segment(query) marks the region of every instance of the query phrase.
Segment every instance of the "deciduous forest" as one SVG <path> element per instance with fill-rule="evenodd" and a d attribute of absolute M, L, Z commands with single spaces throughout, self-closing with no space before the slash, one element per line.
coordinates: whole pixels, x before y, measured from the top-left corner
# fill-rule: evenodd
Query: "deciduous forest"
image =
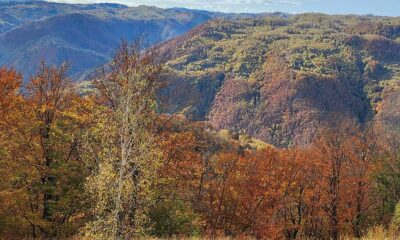
<path fill-rule="evenodd" d="M 0 1 L 0 240 L 40 239 L 93 240 L 175 239 L 302 240 L 398 240 L 400 234 L 400 18 L 369 15 L 330 15 L 319 13 L 290 14 L 281 12 L 223 13 L 192 9 L 125 5 L 94 0 L 79 1 L 75 4 L 36 0 Z M 226 5 L 276 7 L 281 9 L 304 8 L 304 12 L 315 11 L 309 6 L 324 5 L 323 1 L 215 1 L 190 1 L 173 0 L 165 3 L 191 2 L 203 9 L 204 5 L 230 7 Z M 353 5 L 346 3 L 340 13 L 348 14 Z M 355 13 L 367 10 L 367 0 Z M 332 12 L 327 3 L 322 12 Z"/>
<path fill-rule="evenodd" d="M 394 132 L 380 131 L 376 125 L 368 122 L 362 124 L 349 118 L 332 114 L 326 123 L 319 126 L 310 144 L 276 147 L 254 138 L 242 131 L 218 130 L 205 121 L 192 121 L 180 114 L 168 114 L 163 110 L 171 100 L 162 93 L 166 86 L 166 68 L 159 59 L 157 50 L 142 52 L 139 41 L 132 44 L 122 42 L 109 66 L 99 69 L 90 82 L 90 91 L 84 91 L 68 77 L 69 64 L 54 66 L 42 61 L 36 74 L 27 81 L 23 81 L 23 76 L 11 68 L 1 67 L 0 75 L 0 239 L 128 239 L 152 238 L 312 239 L 397 239 L 400 225 L 400 139 Z"/>

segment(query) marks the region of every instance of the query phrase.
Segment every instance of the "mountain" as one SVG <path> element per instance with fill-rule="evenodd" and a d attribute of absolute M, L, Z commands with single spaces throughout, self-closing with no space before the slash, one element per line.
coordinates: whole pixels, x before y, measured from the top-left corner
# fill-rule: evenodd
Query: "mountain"
<path fill-rule="evenodd" d="M 384 130 L 390 130 L 400 125 L 400 112 L 393 110 L 400 107 L 400 18 L 349 15 L 345 16 L 334 16 L 319 14 L 288 15 L 283 13 L 265 14 L 227 14 L 178 8 L 166 9 L 145 6 L 131 7 L 115 4 L 64 4 L 39 1 L 24 1 L 20 2 L 0 2 L 0 65 L 12 66 L 24 74 L 26 79 L 36 71 L 38 62 L 44 58 L 50 63 L 58 65 L 65 61 L 71 62 L 71 77 L 77 81 L 82 80 L 98 66 L 108 62 L 121 38 L 132 40 L 142 36 L 150 45 L 158 44 L 156 48 L 167 66 L 169 86 L 161 93 L 173 97 L 166 110 L 170 113 L 181 113 L 194 120 L 208 122 L 217 129 L 227 129 L 233 132 L 244 133 L 277 146 L 307 145 L 319 127 L 334 118 L 350 118 L 362 124 L 372 121 Z"/>
<path fill-rule="evenodd" d="M 52 3 L 36 0 L 38 1 L 0 1 L 0 33 L 8 31 L 14 28 L 39 19 L 68 13 L 81 11 L 106 10 L 111 10 L 115 9 L 128 8 L 124 5 L 112 4 L 93 4 L 89 5 L 71 4 Z"/>
<path fill-rule="evenodd" d="M 207 121 L 217 129 L 227 129 L 233 132 L 243 132 L 277 146 L 307 145 L 321 125 L 326 124 L 334 118 L 348 118 L 363 124 L 372 120 L 384 128 L 391 129 L 400 123 L 400 113 L 396 110 L 400 105 L 400 18 L 361 16 L 333 16 L 318 14 L 303 14 L 287 17 L 271 17 L 252 19 L 224 20 L 214 20 L 198 27 L 184 35 L 159 45 L 158 49 L 162 59 L 169 59 L 166 63 L 170 77 L 170 87 L 163 94 L 174 95 L 174 100 L 168 107 L 168 112 L 179 112 L 194 120 Z"/>
<path fill-rule="evenodd" d="M 181 9 L 163 9 L 145 6 L 131 7 L 115 4 L 65 4 L 40 1 L 26 1 L 24 2 L 0 2 L 0 65 L 6 65 L 13 66 L 27 77 L 34 73 L 40 59 L 44 59 L 53 64 L 60 64 L 65 61 L 69 61 L 72 65 L 71 70 L 72 77 L 77 80 L 83 77 L 94 68 L 109 61 L 112 53 L 122 38 L 130 41 L 142 36 L 150 45 L 170 39 L 184 33 L 198 25 L 214 18 L 236 18 L 258 16 L 253 14 L 226 14 L 195 10 Z"/>

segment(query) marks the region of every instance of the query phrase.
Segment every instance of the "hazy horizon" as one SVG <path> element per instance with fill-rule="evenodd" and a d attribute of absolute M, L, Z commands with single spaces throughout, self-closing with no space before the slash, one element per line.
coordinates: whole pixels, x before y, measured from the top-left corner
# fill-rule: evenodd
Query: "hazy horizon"
<path fill-rule="evenodd" d="M 165 1 L 161 0 L 140 0 L 136 1 L 128 0 L 47 0 L 52 2 L 75 3 L 87 4 L 94 3 L 117 3 L 132 6 L 144 5 L 165 8 L 181 7 L 186 8 L 203 10 L 224 12 L 249 13 L 272 12 L 284 12 L 292 14 L 311 12 L 316 12 L 330 14 L 356 14 L 361 15 L 370 14 L 384 16 L 399 16 L 400 5 L 400 1 L 396 0 L 384 0 L 380 1 L 366 0 L 353 0 L 350 2 L 347 0 L 264 0 L 213 0 L 197 1 L 169 0 Z"/>

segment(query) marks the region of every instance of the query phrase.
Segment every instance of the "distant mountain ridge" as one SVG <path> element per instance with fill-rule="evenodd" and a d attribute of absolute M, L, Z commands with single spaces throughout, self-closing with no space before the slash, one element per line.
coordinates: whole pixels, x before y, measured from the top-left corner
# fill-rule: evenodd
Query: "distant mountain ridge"
<path fill-rule="evenodd" d="M 9 2 L 2 1 L 0 5 L 0 65 L 6 65 L 14 67 L 28 77 L 34 73 L 40 59 L 46 59 L 49 63 L 58 64 L 68 60 L 72 63 L 71 73 L 73 78 L 77 80 L 81 79 L 94 68 L 107 62 L 121 39 L 132 40 L 141 36 L 150 44 L 161 42 L 175 37 L 188 31 L 194 27 L 211 19 L 220 18 L 228 19 L 259 16 L 265 15 L 247 14 L 228 14 L 178 8 L 166 9 L 144 6 L 132 7 L 116 4 L 68 4 L 39 1 Z"/>
<path fill-rule="evenodd" d="M 127 6 L 116 4 L 94 4 L 88 5 L 55 3 L 47 2 L 39 0 L 35 1 L 30 0 L 26 1 L 8 1 L 4 0 L 0 2 L 0 32 L 4 32 L 29 22 L 37 20 L 42 18 L 54 16 L 67 13 L 82 11 L 86 11 L 100 9 L 110 9 L 127 8 Z"/>
<path fill-rule="evenodd" d="M 400 61 L 400 17 L 386 17 L 343 15 L 306 14 L 292 15 L 283 13 L 261 14 L 228 14 L 178 8 L 166 9 L 145 6 L 131 7 L 115 4 L 94 4 L 88 5 L 51 3 L 39 1 L 32 2 L 0 2 L 0 65 L 13 66 L 27 78 L 35 72 L 39 62 L 43 57 L 49 63 L 58 65 L 67 60 L 72 63 L 71 76 L 76 82 L 85 79 L 95 68 L 108 62 L 116 47 L 122 38 L 129 41 L 142 36 L 149 44 L 154 44 L 160 58 L 165 61 L 169 84 L 160 94 L 172 96 L 170 104 L 166 108 L 168 113 L 179 113 L 194 121 L 206 121 L 216 129 L 227 129 L 234 133 L 246 134 L 276 146 L 283 147 L 295 145 L 307 146 L 320 127 L 335 118 L 346 118 L 362 124 L 372 123 L 384 131 L 400 131 Z"/>

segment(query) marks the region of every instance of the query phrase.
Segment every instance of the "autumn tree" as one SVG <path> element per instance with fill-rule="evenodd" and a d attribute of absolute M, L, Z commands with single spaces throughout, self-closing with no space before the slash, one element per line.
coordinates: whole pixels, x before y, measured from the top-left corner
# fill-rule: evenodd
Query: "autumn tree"
<path fill-rule="evenodd" d="M 9 230 L 16 226 L 16 221 L 9 218 L 12 216 L 12 210 L 8 207 L 10 203 L 9 198 L 12 193 L 10 190 L 10 184 L 9 180 L 13 177 L 7 163 L 11 158 L 10 140 L 8 132 L 8 125 L 15 121 L 14 114 L 15 106 L 17 106 L 22 99 L 19 94 L 22 77 L 13 70 L 2 67 L 0 70 L 0 174 L 2 177 L 2 181 L 0 181 L 0 202 L 2 203 L 0 207 L 0 238 L 11 234 Z"/>
<path fill-rule="evenodd" d="M 95 203 L 94 212 L 94 220 L 87 225 L 85 236 L 90 239 L 129 239 L 146 233 L 145 225 L 148 219 L 148 211 L 153 202 L 153 188 L 156 177 L 157 169 L 160 163 L 160 152 L 157 145 L 157 137 L 155 133 L 155 125 L 157 92 L 160 86 L 159 76 L 162 69 L 155 61 L 154 53 L 150 51 L 142 53 L 140 40 L 130 45 L 125 42 L 122 43 L 107 69 L 103 69 L 93 82 L 104 103 L 104 109 L 98 112 L 97 124 L 88 136 L 87 144 L 95 159 L 96 165 L 92 175 L 87 181 L 86 186 Z"/>
<path fill-rule="evenodd" d="M 203 124 L 190 122 L 178 116 L 160 116 L 158 120 L 158 131 L 163 160 L 160 166 L 158 176 L 159 180 L 157 181 L 155 203 L 150 212 L 153 227 L 152 233 L 159 237 L 168 237 L 181 235 L 188 236 L 199 235 L 201 232 L 201 214 L 199 210 L 202 207 L 198 200 L 198 194 L 201 177 L 204 172 L 204 159 L 203 155 L 213 143 L 212 138 L 205 130 Z"/>
<path fill-rule="evenodd" d="M 22 81 L 22 76 L 12 69 L 8 69 L 2 66 L 0 69 L 0 130 L 6 131 L 7 126 L 7 122 L 9 122 L 10 118 L 13 114 L 11 111 L 19 104 L 23 97 L 19 93 Z M 0 143 L 6 140 L 0 137 Z"/>
<path fill-rule="evenodd" d="M 18 97 L 18 92 L 20 89 L 21 84 L 22 80 L 22 76 L 19 74 L 14 70 L 5 68 L 6 67 L 1 67 L 0 70 L 0 114 L 4 116 L 6 112 L 11 106 L 15 105 L 15 101 Z"/>
<path fill-rule="evenodd" d="M 258 152 L 244 150 L 240 148 L 224 149 L 211 157 L 208 165 L 209 169 L 205 178 L 201 200 L 204 205 L 204 213 L 207 220 L 205 228 L 205 233 L 212 237 L 217 237 L 222 235 L 235 236 L 276 237 L 283 237 L 280 226 L 277 220 L 276 215 L 284 197 L 287 186 L 285 180 L 286 176 L 285 165 L 280 163 L 279 155 L 279 151 L 270 147 Z"/>
<path fill-rule="evenodd" d="M 83 182 L 85 174 L 84 166 L 79 157 L 80 136 L 88 118 L 84 112 L 84 100 L 78 97 L 67 75 L 68 66 L 64 65 L 59 68 L 52 66 L 47 66 L 43 61 L 37 74 L 30 81 L 24 91 L 25 93 L 8 117 L 7 121 L 2 122 L 1 134 L 7 138 L 5 145 L 8 153 L 1 161 L 1 169 L 8 172 L 4 181 L 3 202 L 6 208 L 15 212 L 9 216 L 21 231 L 11 233 L 27 237 L 52 238 L 56 236 L 70 236 L 81 223 L 78 216 L 82 212 Z"/>
<path fill-rule="evenodd" d="M 295 147 L 287 149 L 268 147 L 256 151 L 229 137 L 219 138 L 219 145 L 206 142 L 213 137 L 199 138 L 193 130 L 172 133 L 165 142 L 167 162 L 161 174 L 164 189 L 170 194 L 161 195 L 162 200 L 172 196 L 175 202 L 191 202 L 191 208 L 202 222 L 202 232 L 204 236 L 215 238 L 222 236 L 238 237 L 243 236 L 272 239 L 321 239 L 338 237 L 345 234 L 362 235 L 370 224 L 370 217 L 376 205 L 376 199 L 372 191 L 374 186 L 373 177 L 378 166 L 376 160 L 380 150 L 372 130 L 362 128 L 352 122 L 348 121 L 322 129 L 312 145 L 304 148 Z"/>
<path fill-rule="evenodd" d="M 323 203 L 323 207 L 328 223 L 325 228 L 329 230 L 327 235 L 332 239 L 338 239 L 341 234 L 353 234 L 359 238 L 368 225 L 368 218 L 376 202 L 373 195 L 373 177 L 377 168 L 376 157 L 378 154 L 378 147 L 376 138 L 371 129 L 364 129 L 353 121 L 348 119 L 332 123 L 321 130 L 318 138 L 314 141 L 312 149 L 313 159 L 318 165 L 321 175 L 318 183 L 322 191 L 320 196 Z"/>
<path fill-rule="evenodd" d="M 322 178 L 320 182 L 321 186 L 324 190 L 323 199 L 325 203 L 323 207 L 329 222 L 328 226 L 329 230 L 329 238 L 334 239 L 339 239 L 340 234 L 342 206 L 343 198 L 348 197 L 343 194 L 343 189 L 346 188 L 344 180 L 344 173 L 347 161 L 349 161 L 346 151 L 347 144 L 349 144 L 348 137 L 349 131 L 351 131 L 351 127 L 343 125 L 335 128 L 326 128 L 322 130 L 319 137 L 314 144 L 315 160 L 321 163 Z"/>
<path fill-rule="evenodd" d="M 286 239 L 316 238 L 321 238 L 322 221 L 321 196 L 321 191 L 319 187 L 318 180 L 321 176 L 318 164 L 312 157 L 311 151 L 308 149 L 292 148 L 280 151 L 280 164 L 283 164 L 287 169 L 284 183 L 286 186 L 283 201 L 283 205 L 277 209 L 277 219 L 280 223 L 282 232 Z"/>
<path fill-rule="evenodd" d="M 346 174 L 346 178 L 348 178 L 348 186 L 345 187 L 350 190 L 347 193 L 350 198 L 347 206 L 350 212 L 349 220 L 354 236 L 360 238 L 368 225 L 372 214 L 372 210 L 377 207 L 378 200 L 374 195 L 374 175 L 380 168 L 379 157 L 381 150 L 376 136 L 372 128 L 366 128 L 361 130 L 356 131 L 354 135 L 349 138 L 351 144 L 346 145 L 348 146 L 349 162 L 348 171 Z"/>

